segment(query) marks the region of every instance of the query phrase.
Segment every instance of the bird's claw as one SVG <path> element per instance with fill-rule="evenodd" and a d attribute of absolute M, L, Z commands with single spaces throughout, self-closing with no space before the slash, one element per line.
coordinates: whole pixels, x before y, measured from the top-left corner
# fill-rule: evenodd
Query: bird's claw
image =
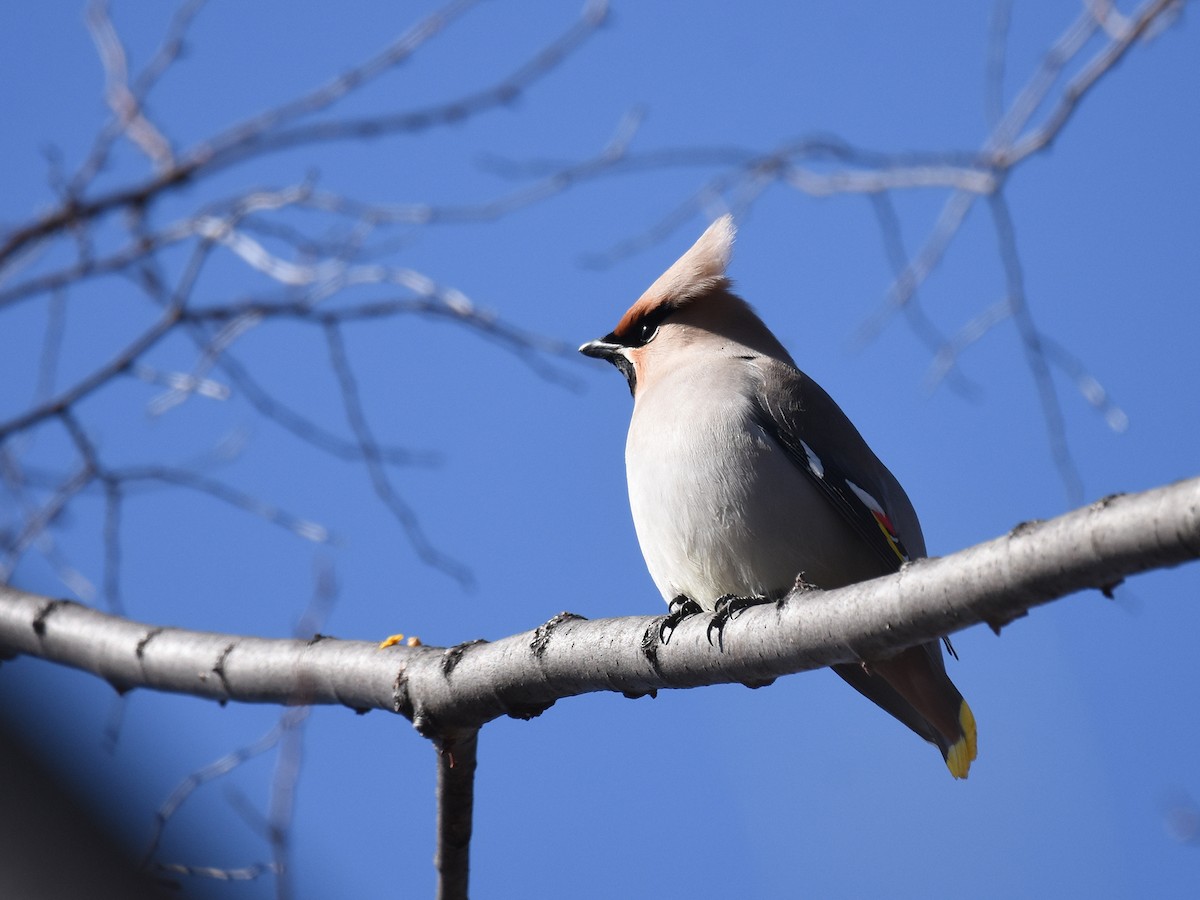
<path fill-rule="evenodd" d="M 668 602 L 668 613 L 657 621 L 657 625 L 652 623 L 646 630 L 642 638 L 641 647 L 643 653 L 656 674 L 663 675 L 658 660 L 658 648 L 668 643 L 675 629 L 685 618 L 702 612 L 702 606 L 682 594 Z"/>
<path fill-rule="evenodd" d="M 717 599 L 714 608 L 714 614 L 708 626 L 707 635 L 709 644 L 713 647 L 713 630 L 717 632 L 717 642 L 715 646 L 723 650 L 723 633 L 725 626 L 748 608 L 771 601 L 769 597 L 738 597 L 729 593 Z"/>
<path fill-rule="evenodd" d="M 658 629 L 659 642 L 664 645 L 668 643 L 674 630 L 685 618 L 703 612 L 702 608 L 697 602 L 686 596 L 680 595 L 671 600 L 668 605 L 668 613 L 661 622 Z"/>

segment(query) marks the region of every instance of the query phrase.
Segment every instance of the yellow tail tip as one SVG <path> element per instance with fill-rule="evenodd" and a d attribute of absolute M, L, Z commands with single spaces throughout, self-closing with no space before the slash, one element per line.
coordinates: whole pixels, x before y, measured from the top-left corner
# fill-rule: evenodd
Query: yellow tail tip
<path fill-rule="evenodd" d="M 968 777 L 971 762 L 977 757 L 977 731 L 974 717 L 965 700 L 961 704 L 959 715 L 959 721 L 962 733 L 961 737 L 951 745 L 946 754 L 946 766 L 955 778 L 964 779 Z"/>

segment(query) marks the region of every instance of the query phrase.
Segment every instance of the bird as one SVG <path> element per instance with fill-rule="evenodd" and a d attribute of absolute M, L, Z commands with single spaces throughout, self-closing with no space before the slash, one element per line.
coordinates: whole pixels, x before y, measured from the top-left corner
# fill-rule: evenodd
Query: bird
<path fill-rule="evenodd" d="M 652 580 L 674 613 L 727 613 L 731 604 L 778 601 L 800 582 L 828 590 L 892 573 L 927 552 L 922 531 L 911 499 L 832 398 L 803 371 L 751 306 L 734 292 L 726 273 L 736 233 L 731 215 L 717 218 L 693 245 L 646 290 L 605 337 L 581 345 L 580 353 L 612 363 L 627 380 L 634 402 L 625 448 L 628 496 L 637 538 Z M 833 665 L 839 676 L 918 735 L 937 746 L 954 778 L 966 778 L 978 751 L 974 714 L 947 674 L 940 642 L 933 640 L 887 658 Z"/>

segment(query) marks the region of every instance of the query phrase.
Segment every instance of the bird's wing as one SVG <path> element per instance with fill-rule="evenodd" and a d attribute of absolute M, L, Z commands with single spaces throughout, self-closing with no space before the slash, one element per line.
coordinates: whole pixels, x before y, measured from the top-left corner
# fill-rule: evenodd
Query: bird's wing
<path fill-rule="evenodd" d="M 865 572 L 847 580 L 855 581 L 896 570 L 906 561 L 925 554 L 924 539 L 912 505 L 896 479 L 875 456 L 852 423 L 820 386 L 794 367 L 779 361 L 760 358 L 756 362 L 762 375 L 754 401 L 754 419 L 809 479 L 871 549 L 881 566 L 880 572 Z"/>
<path fill-rule="evenodd" d="M 895 477 L 881 463 L 840 408 L 817 384 L 793 366 L 779 360 L 760 358 L 753 361 L 762 375 L 754 399 L 754 418 L 873 551 L 879 571 L 872 571 L 869 562 L 862 571 L 845 573 L 847 584 L 896 570 L 907 560 L 926 555 L 923 536 L 913 506 Z M 946 674 L 939 643 L 931 641 L 865 665 L 850 663 L 833 666 L 836 672 L 860 692 L 919 734 L 939 747 L 953 776 L 965 778 L 976 753 L 976 730 L 972 712 Z"/>

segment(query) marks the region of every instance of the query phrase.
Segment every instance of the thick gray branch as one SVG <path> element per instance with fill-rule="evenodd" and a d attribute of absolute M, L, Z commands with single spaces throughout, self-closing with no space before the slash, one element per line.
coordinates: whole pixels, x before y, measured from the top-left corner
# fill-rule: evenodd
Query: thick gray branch
<path fill-rule="evenodd" d="M 492 642 L 472 642 L 452 648 L 396 647 L 382 652 L 372 643 L 321 638 L 310 641 L 253 638 L 147 626 L 71 603 L 0 587 L 0 649 L 41 657 L 97 674 L 119 689 L 143 687 L 242 702 L 340 704 L 356 709 L 380 708 L 405 714 L 424 735 L 443 738 L 470 731 L 499 716 L 534 717 L 561 698 L 604 689 L 639 695 L 660 689 L 733 682 L 759 683 L 784 675 L 847 661 L 884 657 L 899 649 L 983 622 L 998 627 L 1036 606 L 1089 587 L 1107 590 L 1127 576 L 1200 558 L 1200 477 L 1138 494 L 1115 496 L 1049 521 L 1020 525 L 1009 534 L 943 558 L 920 560 L 894 575 L 834 591 L 795 591 L 780 603 L 751 608 L 726 626 L 720 646 L 710 645 L 707 617 L 684 620 L 664 646 L 652 642 L 650 655 L 642 649 L 644 636 L 656 635 L 661 617 L 631 617 L 590 621 L 564 613 L 538 629 Z"/>
<path fill-rule="evenodd" d="M 474 779 L 477 761 L 478 731 L 473 730 L 443 740 L 437 748 L 438 756 L 437 790 L 438 802 L 437 841 L 435 864 L 439 877 L 438 900 L 464 900 L 468 897 L 470 844 L 473 828 Z"/>

